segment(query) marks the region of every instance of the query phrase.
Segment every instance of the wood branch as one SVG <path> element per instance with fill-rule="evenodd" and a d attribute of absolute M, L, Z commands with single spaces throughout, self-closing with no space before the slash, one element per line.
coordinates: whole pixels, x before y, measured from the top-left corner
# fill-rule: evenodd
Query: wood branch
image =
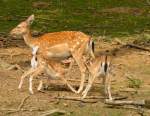
<path fill-rule="evenodd" d="M 131 109 L 135 110 L 139 109 L 133 106 L 129 106 L 119 105 L 107 105 L 109 106 L 104 106 L 108 108 L 112 108 L 123 109 L 121 108 L 126 109 Z"/>
<path fill-rule="evenodd" d="M 119 92 L 125 92 L 138 93 L 149 93 L 150 91 L 150 90 L 139 90 L 131 88 L 128 88 L 124 89 L 120 89 Z"/>
<path fill-rule="evenodd" d="M 14 64 L 16 65 L 13 65 L 7 68 L 7 70 L 11 70 L 17 68 L 17 69 L 23 71 L 21 72 L 25 72 L 25 70 L 23 70 L 18 64 Z"/>
<path fill-rule="evenodd" d="M 129 97 L 127 96 L 124 96 L 120 97 L 116 97 L 112 99 L 114 100 L 120 100 L 127 99 Z"/>
<path fill-rule="evenodd" d="M 16 109 L 11 109 L 5 108 L 1 108 L 0 111 L 16 111 Z"/>
<path fill-rule="evenodd" d="M 141 52 L 143 53 L 138 53 L 139 55 L 143 55 L 150 56 L 150 53 L 144 52 L 145 53 Z"/>
<path fill-rule="evenodd" d="M 0 55 L 6 56 L 10 56 L 12 60 L 13 55 L 14 56 L 26 55 L 30 57 L 32 56 L 32 55 L 28 53 L 0 53 Z"/>
<path fill-rule="evenodd" d="M 64 110 L 56 109 L 52 109 L 54 110 L 49 110 L 42 113 L 40 116 L 47 116 L 51 115 L 55 113 L 64 114 L 66 114 L 66 111 Z"/>
<path fill-rule="evenodd" d="M 107 99 L 107 97 L 99 96 L 85 96 L 87 97 L 83 99 Z M 116 100 L 127 99 L 129 97 L 125 96 L 123 97 L 117 97 L 113 99 Z M 72 99 L 80 99 L 82 97 L 76 97 L 66 96 L 65 98 L 69 99 L 71 98 Z M 57 97 L 60 98 L 64 98 L 64 97 L 65 96 L 61 97 Z"/>
<path fill-rule="evenodd" d="M 148 48 L 147 48 L 137 45 L 129 43 L 124 46 L 127 46 L 138 49 L 150 52 L 150 49 Z"/>
<path fill-rule="evenodd" d="M 32 56 L 31 51 L 30 49 L 21 48 L 15 47 L 10 47 L 12 48 L 8 47 L 10 48 L 1 49 L 0 51 L 0 55 L 10 56 L 12 60 L 13 56 L 15 56 L 26 55 L 30 57 Z"/>
<path fill-rule="evenodd" d="M 139 106 L 143 106 L 147 108 L 150 108 L 150 100 L 148 99 L 146 100 L 138 100 L 134 101 L 132 100 L 124 101 L 118 100 L 114 101 L 116 100 L 109 101 L 111 100 L 106 100 L 105 103 L 109 105 L 115 105 L 113 106 L 122 105 L 130 105 Z"/>
<path fill-rule="evenodd" d="M 0 111 L 9 111 L 6 113 L 14 113 L 19 111 L 17 109 L 11 109 L 5 108 L 1 108 Z M 22 108 L 20 111 L 44 111 L 44 109 L 36 108 L 24 109 Z M 8 112 L 11 111 L 13 112 Z"/>
<path fill-rule="evenodd" d="M 60 99 L 81 99 L 81 97 L 68 96 L 57 96 L 59 97 L 55 97 L 53 98 Z M 105 97 L 99 96 L 88 96 L 84 99 L 105 99 Z"/>
<path fill-rule="evenodd" d="M 25 102 L 30 96 L 31 95 L 27 96 L 23 99 L 18 107 L 18 110 L 20 110 L 23 106 Z"/>
<path fill-rule="evenodd" d="M 119 90 L 119 92 L 130 92 L 137 93 L 137 90 L 133 89 L 122 89 L 124 90 Z"/>
<path fill-rule="evenodd" d="M 138 45 L 136 45 L 132 43 L 127 43 L 120 41 L 122 40 L 116 39 L 115 40 L 117 43 L 122 45 L 125 46 L 138 49 L 150 52 L 150 49 L 148 48 L 143 47 Z"/>
<path fill-rule="evenodd" d="M 99 101 L 97 100 L 94 99 L 107 99 L 107 97 L 99 96 L 87 96 L 86 98 L 82 99 L 81 98 L 81 97 L 65 96 L 57 96 L 59 97 L 54 97 L 54 99 L 60 99 L 67 100 L 80 101 L 86 103 L 95 103 Z M 117 97 L 113 99 L 115 100 L 120 100 L 125 99 L 128 97 L 126 96 L 124 97 Z M 93 100 L 88 100 L 91 99 Z"/>
<path fill-rule="evenodd" d="M 15 113 L 23 110 L 22 109 L 22 108 L 25 102 L 30 96 L 31 95 L 27 96 L 24 98 L 22 100 L 17 109 L 8 109 L 8 112 L 6 113 Z"/>
<path fill-rule="evenodd" d="M 60 97 L 53 97 L 56 99 L 71 100 L 74 101 L 80 101 L 84 103 L 97 103 L 99 101 L 97 100 L 91 100 L 81 99 L 81 97 L 77 97 L 65 96 L 60 96 L 62 97 L 58 96 Z"/>
<path fill-rule="evenodd" d="M 17 64 L 12 65 L 8 63 L 3 60 L 0 59 L 1 65 L 0 63 L 0 68 L 5 70 L 9 70 L 8 71 L 13 69 L 17 69 L 23 71 L 21 72 L 26 72 Z"/>
<path fill-rule="evenodd" d="M 115 108 L 120 109 L 129 109 L 137 111 L 139 111 L 137 112 L 141 114 L 148 113 L 149 115 L 150 111 L 150 110 L 142 108 L 140 105 L 140 107 L 138 106 L 134 107 L 136 106 L 130 106 L 120 105 L 122 106 L 118 105 L 120 106 L 116 105 L 112 105 L 110 106 L 110 105 L 105 107 L 109 108 L 113 108 L 117 109 Z M 142 114 L 142 116 L 143 116 L 143 115 Z"/>
<path fill-rule="evenodd" d="M 24 41 L 22 40 L 24 39 L 17 38 L 13 38 L 8 35 L 1 35 L 0 33 L 0 41 L 2 44 L 0 47 L 7 47 L 14 46 L 14 47 L 18 46 L 23 47 L 24 46 L 25 48 L 26 45 Z"/>
<path fill-rule="evenodd" d="M 106 100 L 105 103 L 111 105 L 138 105 L 142 106 L 145 105 L 145 100 L 141 100 L 135 101 L 130 100 L 126 101 L 118 100 L 114 101 L 116 100 Z"/>

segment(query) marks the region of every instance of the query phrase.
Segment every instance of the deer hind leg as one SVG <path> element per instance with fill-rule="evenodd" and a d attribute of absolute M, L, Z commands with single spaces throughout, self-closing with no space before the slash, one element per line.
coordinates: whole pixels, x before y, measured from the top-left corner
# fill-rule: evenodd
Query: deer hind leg
<path fill-rule="evenodd" d="M 53 75 L 54 77 L 60 77 L 65 82 L 65 84 L 67 84 L 67 85 L 72 92 L 77 93 L 77 91 L 68 83 L 68 81 L 64 78 L 64 71 L 63 71 L 64 69 L 60 65 L 59 66 L 57 65 L 57 67 L 54 66 L 54 68 L 51 67 L 49 64 L 47 69 L 47 72 L 49 72 L 49 74 L 52 76 Z M 58 71 L 57 73 L 56 70 Z M 56 69 L 56 70 L 53 69 Z M 59 72 L 59 73 L 58 73 Z"/>
<path fill-rule="evenodd" d="M 77 92 L 78 93 L 79 93 L 83 90 L 85 79 L 85 74 L 86 68 L 83 57 L 83 54 L 87 44 L 89 43 L 87 41 L 83 43 L 77 51 L 73 52 L 72 51 L 72 55 L 76 62 L 79 67 L 81 74 L 81 80 L 79 88 Z"/>
<path fill-rule="evenodd" d="M 96 76 L 94 75 L 93 77 L 93 75 L 89 77 L 88 82 L 88 83 L 85 89 L 82 93 L 83 96 L 82 97 L 83 100 L 87 95 L 88 92 L 91 88 Z"/>
<path fill-rule="evenodd" d="M 107 95 L 110 101 L 111 99 L 112 101 L 111 90 L 110 88 L 111 80 L 110 74 L 107 74 L 107 75 L 103 77 L 104 91 L 106 96 Z"/>
<path fill-rule="evenodd" d="M 44 67 L 42 66 L 38 67 L 36 69 L 31 75 L 29 79 L 29 91 L 32 95 L 34 92 L 33 93 L 32 83 L 33 77 L 37 76 L 39 74 L 43 71 L 44 71 Z M 39 88 L 43 87 L 42 86 L 41 84 L 43 83 L 42 80 L 41 78 L 40 83 L 38 87 Z M 42 87 L 39 87 L 40 86 Z"/>
<path fill-rule="evenodd" d="M 61 78 L 67 85 L 72 92 L 77 93 L 77 91 L 71 86 L 73 85 L 70 85 L 66 79 L 65 80 L 64 76 L 61 76 Z"/>
<path fill-rule="evenodd" d="M 63 73 L 61 77 L 60 75 L 61 78 L 67 85 L 72 92 L 77 93 L 77 92 L 68 82 L 64 77 Z M 67 74 L 68 76 L 73 66 L 75 61 L 73 61 L 75 60 L 71 58 L 70 60 L 69 58 L 69 64 L 70 62 L 69 67 L 67 70 Z"/>

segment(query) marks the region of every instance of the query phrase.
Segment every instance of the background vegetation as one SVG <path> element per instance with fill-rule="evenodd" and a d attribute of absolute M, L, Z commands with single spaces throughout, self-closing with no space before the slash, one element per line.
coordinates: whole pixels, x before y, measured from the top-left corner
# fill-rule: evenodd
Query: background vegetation
<path fill-rule="evenodd" d="M 144 0 L 0 0 L 0 32 L 5 32 L 7 33 L 21 21 L 26 19 L 30 14 L 35 14 L 36 19 L 32 27 L 36 30 L 44 32 L 49 32 L 67 30 L 75 30 L 82 31 L 89 34 L 98 36 L 100 35 L 121 36 L 135 34 L 140 33 L 146 30 L 150 29 L 150 5 Z M 48 5 L 43 5 L 39 6 L 35 3 L 41 2 L 41 1 L 46 3 Z"/>

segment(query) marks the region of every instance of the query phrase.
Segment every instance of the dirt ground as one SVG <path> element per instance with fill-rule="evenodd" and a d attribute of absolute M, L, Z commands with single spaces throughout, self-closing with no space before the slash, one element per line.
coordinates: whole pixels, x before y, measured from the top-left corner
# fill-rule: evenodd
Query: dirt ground
<path fill-rule="evenodd" d="M 50 110 L 57 109 L 64 110 L 66 113 L 63 115 L 78 116 L 140 116 L 140 110 L 127 109 L 119 108 L 110 108 L 104 103 L 104 99 L 100 99 L 95 103 L 84 103 L 79 101 L 65 100 L 56 99 L 53 97 L 62 96 L 82 96 L 73 93 L 67 89 L 66 85 L 60 80 L 45 79 L 45 85 L 48 85 L 48 89 L 41 92 L 39 92 L 35 89 L 38 85 L 38 78 L 33 79 L 34 85 L 34 95 L 30 95 L 28 89 L 28 77 L 25 81 L 21 90 L 17 89 L 20 80 L 20 76 L 23 74 L 22 70 L 28 70 L 30 67 L 30 58 L 31 60 L 30 50 L 27 48 L 21 49 L 23 48 L 10 47 L 12 48 L 0 48 L 0 116 L 41 116 L 45 112 Z M 113 64 L 112 88 L 111 86 L 113 97 L 122 96 L 128 96 L 127 100 L 128 99 L 136 100 L 139 99 L 148 99 L 150 95 L 150 53 L 144 51 L 131 48 L 121 48 L 116 54 L 113 58 L 112 64 Z M 97 44 L 96 50 L 98 54 L 100 50 L 103 51 L 107 49 L 112 49 L 120 46 L 118 45 L 113 45 L 106 42 L 98 43 Z M 88 95 L 91 96 L 103 96 L 100 91 L 102 86 L 95 83 L 92 89 Z M 79 80 L 80 72 L 74 67 L 72 70 L 70 75 L 65 77 L 68 79 L 70 78 Z M 126 77 L 128 76 L 134 80 L 138 80 L 141 82 L 136 85 L 137 87 L 130 87 L 135 85 L 128 81 L 131 81 Z M 29 96 L 24 102 L 21 109 L 15 112 L 13 109 L 17 109 L 21 102 L 28 96 Z M 17 64 L 22 68 L 20 69 L 14 68 L 16 69 L 7 70 L 10 66 Z M 79 82 L 73 82 L 69 82 L 79 86 Z M 150 115 L 150 113 L 144 112 L 143 115 L 146 116 Z M 47 77 L 46 73 L 39 76 L 42 77 Z M 102 81 L 96 78 L 95 82 L 100 82 Z M 54 116 L 61 115 L 63 114 L 54 114 Z M 149 111 L 149 110 L 144 108 L 144 110 Z"/>

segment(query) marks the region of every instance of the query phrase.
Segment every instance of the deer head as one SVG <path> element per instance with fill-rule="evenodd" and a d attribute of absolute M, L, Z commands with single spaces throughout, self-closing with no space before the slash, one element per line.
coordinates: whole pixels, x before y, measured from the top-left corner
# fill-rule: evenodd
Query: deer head
<path fill-rule="evenodd" d="M 17 36 L 21 36 L 28 33 L 29 32 L 29 28 L 32 23 L 34 20 L 34 15 L 32 15 L 28 17 L 27 20 L 24 21 L 19 24 L 13 29 L 12 29 L 10 33 L 11 35 L 16 37 Z"/>

